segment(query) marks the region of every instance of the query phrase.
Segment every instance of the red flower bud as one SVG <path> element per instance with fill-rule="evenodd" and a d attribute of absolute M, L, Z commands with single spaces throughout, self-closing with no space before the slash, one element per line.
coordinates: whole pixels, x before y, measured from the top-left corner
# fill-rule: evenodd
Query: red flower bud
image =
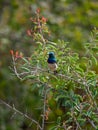
<path fill-rule="evenodd" d="M 42 19 L 42 22 L 46 23 L 47 19 L 44 17 L 42 17 L 41 21 Z"/>
<path fill-rule="evenodd" d="M 27 30 L 27 35 L 30 36 L 32 35 L 30 30 Z"/>
<path fill-rule="evenodd" d="M 19 54 L 18 50 L 17 52 L 16 50 L 15 57 L 18 58 Z"/>
<path fill-rule="evenodd" d="M 16 51 L 14 55 L 14 51 L 12 50 L 10 50 L 10 54 L 13 56 L 15 56 L 13 57 L 17 59 L 18 58 L 22 58 L 23 56 L 21 52 L 20 55 L 18 51 Z"/>
<path fill-rule="evenodd" d="M 14 51 L 12 50 L 10 50 L 10 54 L 13 56 L 14 55 Z"/>
<path fill-rule="evenodd" d="M 36 11 L 38 13 L 40 13 L 40 8 L 37 8 Z"/>

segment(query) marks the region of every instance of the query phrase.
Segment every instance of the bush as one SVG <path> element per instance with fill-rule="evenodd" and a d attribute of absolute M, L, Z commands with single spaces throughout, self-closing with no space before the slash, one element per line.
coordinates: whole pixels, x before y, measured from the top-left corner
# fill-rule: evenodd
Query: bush
<path fill-rule="evenodd" d="M 91 42 L 85 43 L 83 48 L 85 52 L 81 53 L 74 52 L 70 47 L 70 43 L 60 40 L 56 43 L 49 40 L 49 31 L 47 27 L 47 19 L 40 15 L 40 9 L 37 9 L 34 18 L 30 18 L 31 22 L 31 28 L 26 32 L 32 40 L 33 39 L 34 48 L 30 57 L 23 56 L 23 54 L 18 52 L 19 51 L 14 52 L 13 50 L 10 51 L 12 56 L 12 69 L 17 77 L 22 81 L 27 81 L 30 86 L 30 92 L 35 93 L 39 99 L 37 106 L 39 108 L 38 113 L 38 117 L 36 117 L 36 120 L 18 111 L 15 107 L 10 107 L 17 113 L 27 118 L 33 122 L 37 126 L 34 126 L 35 129 L 46 130 L 46 129 L 53 130 L 71 130 L 94 129 L 98 129 L 98 116 L 97 114 L 98 110 L 97 101 L 98 93 L 97 74 L 95 69 L 98 65 L 97 59 L 98 57 L 98 33 L 96 29 L 93 30 L 91 38 Z M 49 52 L 54 52 L 57 59 L 57 63 L 58 67 L 57 69 L 57 73 L 52 72 L 54 71 L 49 70 L 47 61 Z M 53 121 L 52 125 L 48 123 Z"/>

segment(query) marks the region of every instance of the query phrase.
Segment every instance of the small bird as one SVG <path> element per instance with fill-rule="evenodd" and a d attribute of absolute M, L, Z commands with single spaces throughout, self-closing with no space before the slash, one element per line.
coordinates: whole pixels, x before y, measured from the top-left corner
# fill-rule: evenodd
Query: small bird
<path fill-rule="evenodd" d="M 49 69 L 53 72 L 54 72 L 55 75 L 57 72 L 57 67 L 58 69 L 57 62 L 57 61 L 55 57 L 54 52 L 49 52 L 48 55 L 49 53 L 48 61 L 47 59 Z"/>

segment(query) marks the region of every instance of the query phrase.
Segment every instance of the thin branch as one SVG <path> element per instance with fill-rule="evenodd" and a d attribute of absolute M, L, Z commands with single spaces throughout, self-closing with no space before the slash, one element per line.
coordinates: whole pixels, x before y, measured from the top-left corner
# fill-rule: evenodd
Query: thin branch
<path fill-rule="evenodd" d="M 16 68 L 16 65 L 14 56 L 12 56 L 13 64 L 14 72 L 17 77 L 21 80 L 22 80 L 22 79 L 19 75 Z"/>
<path fill-rule="evenodd" d="M 0 98 L 0 102 L 6 106 L 10 109 L 14 111 L 20 115 L 23 116 L 28 119 L 33 123 L 34 123 L 38 126 L 40 130 L 43 130 L 40 125 L 37 121 L 33 119 L 29 116 L 27 114 L 23 113 L 20 111 L 16 109 L 14 105 L 12 106 L 7 103 L 1 99 Z"/>
<path fill-rule="evenodd" d="M 91 121 L 88 117 L 88 122 L 91 124 L 94 129 L 98 129 L 97 128 L 94 123 L 95 122 Z"/>
<path fill-rule="evenodd" d="M 9 65 L 9 67 L 14 74 L 18 79 L 23 80 L 22 76 L 23 77 L 24 76 L 25 78 L 25 76 L 30 74 L 34 76 L 37 76 L 35 75 L 39 72 L 40 73 L 44 72 L 48 72 L 48 71 L 39 67 L 34 67 L 28 72 L 24 72 L 26 71 L 18 73 L 15 60 L 14 56 L 13 55 L 12 58 L 13 67 L 10 67 Z M 33 69 L 33 70 L 32 71 L 32 69 Z"/>
<path fill-rule="evenodd" d="M 74 116 L 74 118 L 77 126 L 76 130 L 78 130 L 78 128 L 81 130 L 82 130 L 82 129 L 80 125 L 76 119 Z"/>
<path fill-rule="evenodd" d="M 89 87 L 86 83 L 86 91 L 90 97 L 93 102 L 93 103 L 96 108 L 96 109 L 98 113 L 98 109 L 97 104 L 92 95 L 91 90 L 90 92 Z"/>
<path fill-rule="evenodd" d="M 45 85 L 44 90 L 44 94 L 43 92 L 44 96 L 43 102 L 44 102 L 43 108 L 43 112 L 42 125 L 42 130 L 44 130 L 45 126 L 45 119 L 46 109 L 46 105 L 47 93 L 47 85 Z"/>

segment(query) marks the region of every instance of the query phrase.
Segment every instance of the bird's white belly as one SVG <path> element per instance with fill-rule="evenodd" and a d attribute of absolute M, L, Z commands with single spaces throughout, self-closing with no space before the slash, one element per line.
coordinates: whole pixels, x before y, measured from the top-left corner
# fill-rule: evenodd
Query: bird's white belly
<path fill-rule="evenodd" d="M 51 71 L 53 71 L 57 70 L 58 67 L 56 63 L 52 64 L 48 63 L 48 66 Z"/>

